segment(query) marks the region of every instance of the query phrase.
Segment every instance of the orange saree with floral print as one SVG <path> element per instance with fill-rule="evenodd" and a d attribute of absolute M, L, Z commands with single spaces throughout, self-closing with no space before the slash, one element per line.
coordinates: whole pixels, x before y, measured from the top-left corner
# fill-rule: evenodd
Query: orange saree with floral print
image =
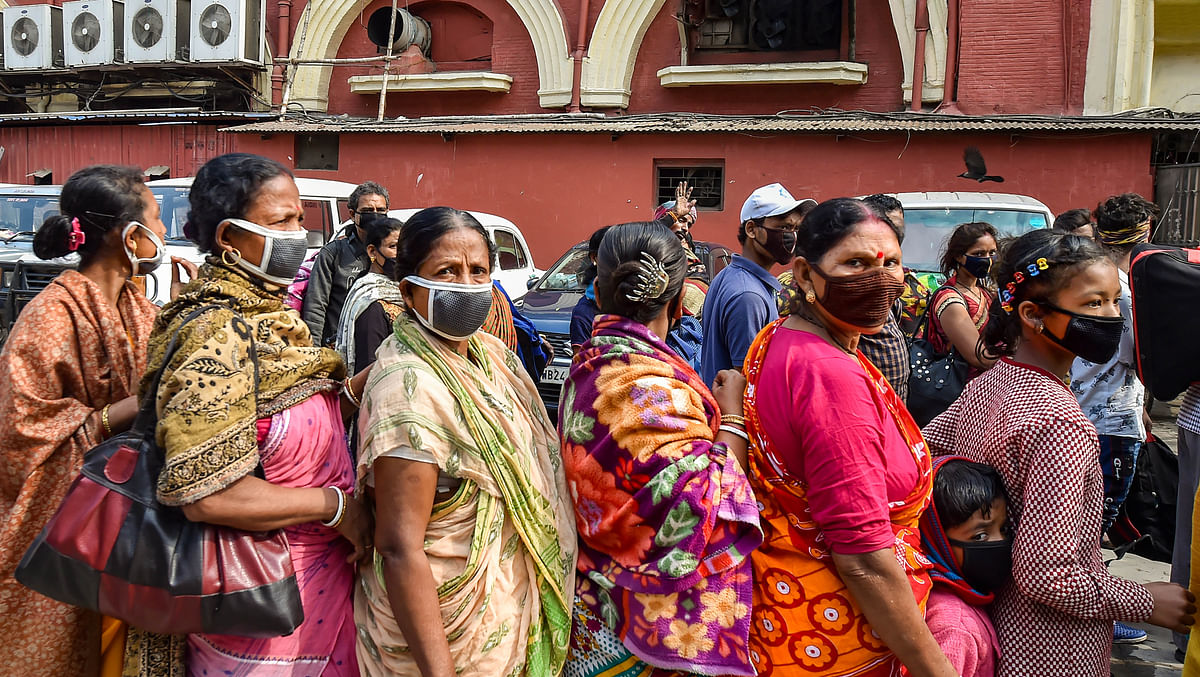
<path fill-rule="evenodd" d="M 814 521 L 807 498 L 808 486 L 789 471 L 783 455 L 764 430 L 759 414 L 758 388 L 767 351 L 783 320 L 778 321 L 761 332 L 750 349 L 745 364 L 748 385 L 745 406 L 748 431 L 751 437 L 750 478 L 759 502 L 765 543 L 751 556 L 755 581 L 754 604 L 750 639 L 751 657 L 759 676 L 816 674 L 831 676 L 879 677 L 900 673 L 900 664 L 872 628 L 851 597 L 837 571 L 821 526 Z M 895 554 L 908 578 L 914 597 L 922 611 L 931 588 L 928 559 L 922 554 L 918 518 L 928 503 L 932 488 L 931 461 L 918 427 L 881 373 L 861 353 L 857 354 L 872 396 L 894 420 L 916 464 L 918 479 L 905 499 L 888 503 Z"/>

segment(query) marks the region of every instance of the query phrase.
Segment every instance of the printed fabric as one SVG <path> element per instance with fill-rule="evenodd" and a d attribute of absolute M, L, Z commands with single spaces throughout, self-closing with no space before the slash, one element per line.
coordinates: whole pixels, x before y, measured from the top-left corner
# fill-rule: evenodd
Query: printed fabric
<path fill-rule="evenodd" d="M 750 454 L 751 478 L 760 506 L 765 533 L 763 546 L 752 555 L 755 583 L 754 616 L 751 632 L 751 658 L 759 676 L 803 674 L 873 676 L 891 675 L 900 668 L 897 660 L 874 631 L 850 595 L 836 569 L 820 527 L 812 520 L 805 484 L 790 474 L 780 451 L 765 432 L 758 415 L 757 386 L 764 375 L 763 365 L 771 343 L 784 321 L 779 319 L 760 333 L 747 356 L 746 418 L 751 440 Z M 930 500 L 932 489 L 931 461 L 918 427 L 883 376 L 859 353 L 857 357 L 873 396 L 888 409 L 907 444 L 918 471 L 918 478 L 907 498 L 889 503 L 896 558 L 904 569 L 915 600 L 923 610 L 931 588 L 930 563 L 921 552 L 918 519 Z"/>
<path fill-rule="evenodd" d="M 48 599 L 17 583 L 14 570 L 27 549 L 57 509 L 80 468 L 84 454 L 103 439 L 100 409 L 132 395 L 146 363 L 145 347 L 158 309 L 133 285 L 127 282 L 114 308 L 105 300 L 99 287 L 79 272 L 67 269 L 25 306 L 0 354 L 0 413 L 5 424 L 0 430 L 0 613 L 0 664 L 8 675 L 96 675 L 100 664 L 101 616 Z"/>
<path fill-rule="evenodd" d="M 225 488 L 253 471 L 259 462 L 255 422 L 296 404 L 318 391 L 337 390 L 346 370 L 340 357 L 333 349 L 312 347 L 307 327 L 296 312 L 282 304 L 282 288 L 264 285 L 210 257 L 199 274 L 159 315 L 149 346 L 149 370 L 142 380 L 141 391 L 149 387 L 157 370 L 165 369 L 157 394 L 158 421 L 157 438 L 167 456 L 158 481 L 158 499 L 167 506 L 192 503 Z M 163 365 L 168 344 L 185 317 L 194 309 L 213 303 L 220 307 L 203 313 L 181 329 L 172 363 Z M 252 342 L 257 354 L 257 370 L 250 354 Z"/>
<path fill-rule="evenodd" d="M 462 481 L 452 497 L 435 504 L 426 530 L 425 549 L 437 591 L 445 631 L 458 675 L 465 677 L 521 676 L 556 677 L 563 669 L 569 642 L 576 548 L 576 538 L 557 440 L 533 382 L 511 351 L 495 337 L 479 331 L 469 339 L 465 358 L 431 335 L 407 315 L 399 316 L 393 334 L 380 347 L 364 393 L 360 424 L 362 443 L 358 466 L 358 494 L 363 497 L 375 460 L 403 447 L 433 460 L 441 473 Z M 355 603 L 359 638 L 357 653 L 362 674 L 374 677 L 421 674 L 395 618 L 385 585 L 382 560 L 377 551 L 373 562 L 360 567 Z"/>
<path fill-rule="evenodd" d="M 382 274 L 369 272 L 354 283 L 349 292 L 343 306 L 337 333 L 336 349 L 342 356 L 348 368 L 356 364 L 355 345 L 355 324 L 360 315 L 375 301 L 386 302 L 385 309 L 400 307 L 403 302 L 397 283 Z"/>
<path fill-rule="evenodd" d="M 988 312 L 991 301 L 991 292 L 978 285 L 974 290 L 984 298 L 982 303 L 971 296 L 960 292 L 953 286 L 955 279 L 952 275 L 944 285 L 935 291 L 929 302 L 930 306 L 927 318 L 927 326 L 923 330 L 926 338 L 938 354 L 947 354 L 952 346 L 941 325 L 940 318 L 943 312 L 951 305 L 960 304 L 965 307 L 970 318 L 978 331 L 982 332 L 988 318 Z M 979 371 L 972 366 L 971 375 L 976 375 Z"/>
<path fill-rule="evenodd" d="M 615 670 L 634 657 L 627 669 L 659 668 L 708 675 L 754 675 L 749 659 L 748 638 L 753 591 L 748 555 L 761 543 L 762 534 L 749 481 L 724 444 L 715 442 L 720 416 L 716 401 L 694 371 L 645 326 L 616 315 L 597 315 L 592 335 L 576 356 L 563 390 L 559 431 L 580 541 L 576 594 L 580 602 L 568 675 L 645 674 Z M 612 635 L 619 639 L 624 650 L 604 640 Z"/>

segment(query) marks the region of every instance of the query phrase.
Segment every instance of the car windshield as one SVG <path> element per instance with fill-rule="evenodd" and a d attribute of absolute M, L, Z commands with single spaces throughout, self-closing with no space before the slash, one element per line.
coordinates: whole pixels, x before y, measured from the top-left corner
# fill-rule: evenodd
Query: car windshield
<path fill-rule="evenodd" d="M 586 248 L 573 248 L 560 258 L 536 284 L 531 291 L 573 291 L 580 292 L 584 291 L 586 286 L 584 278 L 589 262 Z"/>
<path fill-rule="evenodd" d="M 913 208 L 904 210 L 905 236 L 903 247 L 903 264 L 912 270 L 924 272 L 938 272 L 943 249 L 952 231 L 960 224 L 972 222 L 985 222 L 994 226 L 1002 238 L 1018 236 L 1026 232 L 1047 226 L 1045 214 L 1038 211 L 928 208 Z"/>
<path fill-rule="evenodd" d="M 161 212 L 161 218 L 166 228 L 167 235 L 165 240 L 186 240 L 183 231 L 183 227 L 186 222 L 188 212 L 190 207 L 188 197 L 189 187 L 174 187 L 152 186 L 151 191 L 159 205 Z"/>
<path fill-rule="evenodd" d="M 58 196 L 0 195 L 0 240 L 31 240 L 34 232 L 47 217 L 59 214 Z"/>

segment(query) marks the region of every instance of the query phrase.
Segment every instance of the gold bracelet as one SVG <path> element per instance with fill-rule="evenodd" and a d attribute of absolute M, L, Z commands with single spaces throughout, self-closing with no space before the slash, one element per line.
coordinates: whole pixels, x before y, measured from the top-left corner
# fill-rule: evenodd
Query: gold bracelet
<path fill-rule="evenodd" d="M 354 395 L 352 388 L 351 377 L 346 377 L 343 382 L 343 392 L 356 408 L 361 408 L 361 400 Z"/>
<path fill-rule="evenodd" d="M 104 406 L 101 411 L 101 421 L 103 430 L 106 438 L 112 437 L 113 434 L 110 425 L 109 412 L 111 404 Z"/>
<path fill-rule="evenodd" d="M 744 428 L 746 424 L 745 416 L 728 414 L 729 415 L 722 415 L 720 419 L 721 423 L 740 426 Z"/>

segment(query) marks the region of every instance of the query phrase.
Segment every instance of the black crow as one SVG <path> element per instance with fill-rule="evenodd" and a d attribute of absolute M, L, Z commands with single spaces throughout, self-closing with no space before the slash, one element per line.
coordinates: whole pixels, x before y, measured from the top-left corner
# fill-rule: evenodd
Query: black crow
<path fill-rule="evenodd" d="M 987 181 L 1004 182 L 1004 178 L 1000 176 L 988 175 L 985 162 L 982 155 L 976 146 L 965 147 L 963 154 L 963 158 L 967 171 L 957 176 L 963 178 L 976 180 L 981 183 Z"/>

